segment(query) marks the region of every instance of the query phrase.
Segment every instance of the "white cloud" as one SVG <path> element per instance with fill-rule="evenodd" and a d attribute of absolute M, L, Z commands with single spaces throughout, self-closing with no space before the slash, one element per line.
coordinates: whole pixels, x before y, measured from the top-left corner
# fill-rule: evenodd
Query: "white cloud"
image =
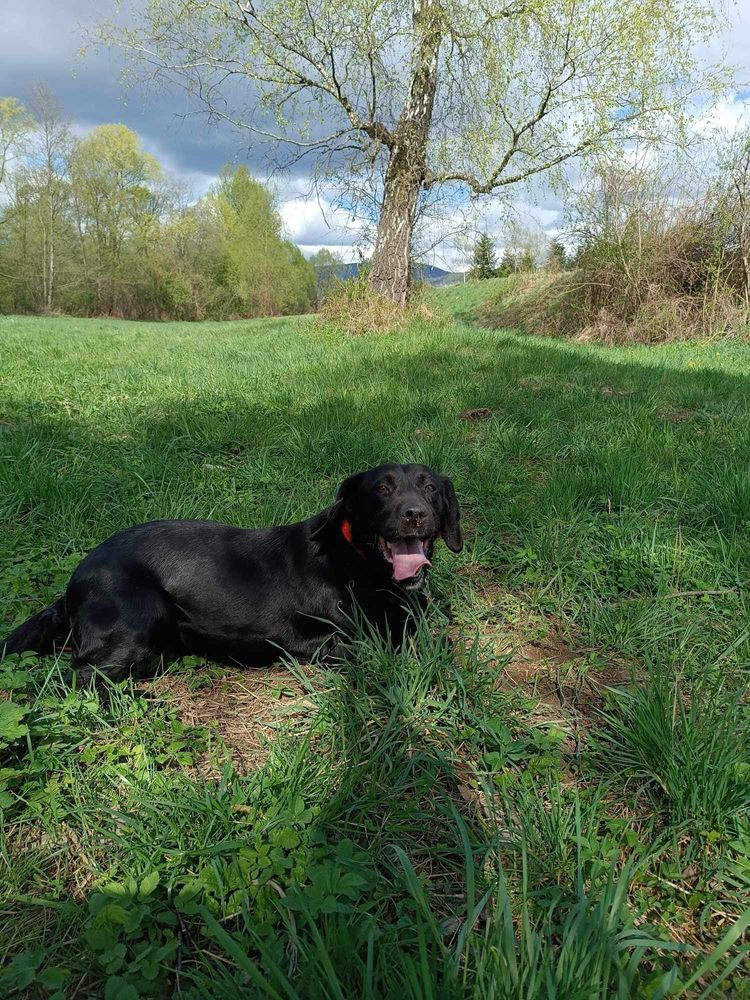
<path fill-rule="evenodd" d="M 82 40 L 78 26 L 93 24 L 102 17 L 116 16 L 114 0 L 39 0 L 34 4 L 0 0 L 2 23 L 0 34 L 0 92 L 27 98 L 33 79 L 46 79 L 76 121 L 78 134 L 103 121 L 122 121 L 138 130 L 145 147 L 171 172 L 183 179 L 197 197 L 205 193 L 215 180 L 217 171 L 223 161 L 246 162 L 256 177 L 267 169 L 259 149 L 251 145 L 238 155 L 237 136 L 223 129 L 206 127 L 204 120 L 191 117 L 196 108 L 180 89 L 152 94 L 146 104 L 138 91 L 124 101 L 118 81 L 119 59 L 114 52 L 96 52 L 79 62 L 75 56 Z M 297 177 L 272 182 L 285 229 L 307 256 L 324 246 L 350 260 L 356 259 L 354 247 L 362 235 L 364 225 L 336 206 L 333 191 L 322 191 L 320 201 L 311 192 L 310 177 Z M 447 268 L 464 267 L 467 256 L 457 232 L 490 232 L 501 251 L 507 207 L 500 198 L 490 198 L 447 208 L 446 219 L 429 224 L 425 244 L 437 243 L 427 261 Z M 750 0 L 741 0 L 726 11 L 729 29 L 698 53 L 710 61 L 737 65 L 739 87 L 750 87 Z M 552 237 L 562 227 L 562 204 L 541 179 L 534 189 L 517 189 L 509 193 L 521 222 L 535 225 Z M 726 94 L 712 109 L 701 109 L 695 132 L 708 138 L 716 130 L 730 131 L 750 123 L 750 90 Z M 124 18 L 138 9 L 144 0 L 130 0 L 121 6 Z M 570 164 L 569 177 L 575 182 L 577 164 Z M 464 225 L 467 208 L 471 215 L 471 226 Z"/>
<path fill-rule="evenodd" d="M 351 247 L 347 247 L 336 244 L 312 244 L 299 247 L 304 255 L 308 259 L 321 250 L 326 250 L 340 258 L 343 263 L 351 263 L 359 260 L 359 256 L 355 253 Z"/>
<path fill-rule="evenodd" d="M 348 250 L 348 259 L 356 259 L 352 249 L 361 239 L 364 226 L 362 221 L 354 218 L 348 213 L 325 199 L 294 197 L 281 203 L 279 210 L 287 235 L 306 253 L 313 247 L 317 249 L 323 246 L 339 252 L 343 249 Z"/>
<path fill-rule="evenodd" d="M 696 133 L 703 136 L 709 136 L 715 132 L 723 131 L 733 132 L 750 125 L 750 97 L 735 94 L 721 99 L 697 120 L 693 126 Z"/>

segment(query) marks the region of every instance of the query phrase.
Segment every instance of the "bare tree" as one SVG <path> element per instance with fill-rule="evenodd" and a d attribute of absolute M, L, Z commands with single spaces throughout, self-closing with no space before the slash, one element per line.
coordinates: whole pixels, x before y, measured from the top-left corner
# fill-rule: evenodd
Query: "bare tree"
<path fill-rule="evenodd" d="M 750 308 L 750 128 L 746 128 L 730 141 L 724 165 L 727 177 L 726 186 L 722 199 L 729 221 L 729 238 L 730 246 L 736 253 L 741 265 L 744 296 L 746 306 Z"/>
<path fill-rule="evenodd" d="M 8 169 L 12 159 L 22 153 L 29 135 L 33 128 L 33 121 L 27 110 L 17 99 L 10 97 L 0 97 L 0 188 L 5 183 L 8 173 Z"/>
<path fill-rule="evenodd" d="M 630 135 L 662 128 L 666 112 L 683 110 L 695 83 L 694 43 L 712 32 L 716 19 L 699 0 L 197 0 L 149 0 L 135 26 L 101 25 L 98 38 L 124 46 L 152 77 L 185 85 L 213 118 L 247 131 L 256 140 L 293 145 L 295 159 L 319 155 L 345 163 L 382 162 L 384 181 L 371 273 L 372 286 L 399 304 L 406 300 L 409 284 L 409 259 L 415 215 L 421 191 L 445 184 L 486 195 Z"/>
<path fill-rule="evenodd" d="M 67 179 L 68 162 L 73 145 L 73 137 L 69 121 L 65 116 L 62 107 L 45 84 L 40 83 L 35 87 L 30 105 L 35 119 L 33 147 L 29 174 L 37 194 L 36 204 L 42 236 L 41 247 L 41 269 L 44 307 L 48 312 L 53 308 L 56 278 L 56 260 L 57 238 L 63 213 L 69 198 L 69 187 Z"/>

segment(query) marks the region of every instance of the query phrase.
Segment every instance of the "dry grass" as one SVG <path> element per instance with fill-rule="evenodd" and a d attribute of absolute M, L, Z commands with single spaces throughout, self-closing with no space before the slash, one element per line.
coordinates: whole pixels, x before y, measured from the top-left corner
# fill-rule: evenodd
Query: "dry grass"
<path fill-rule="evenodd" d="M 207 727 L 216 734 L 226 748 L 238 773 L 247 773 L 260 767 L 267 757 L 269 742 L 280 725 L 291 720 L 299 721 L 308 717 L 311 707 L 302 684 L 287 670 L 277 667 L 266 670 L 226 670 L 218 677 L 210 678 L 205 686 L 193 687 L 186 675 L 166 673 L 142 685 L 153 696 L 166 699 L 175 710 L 179 719 L 186 725 Z M 201 773 L 214 766 L 206 759 L 198 766 Z M 309 667 L 305 673 L 311 675 L 315 672 Z"/>
<path fill-rule="evenodd" d="M 535 721 L 556 722 L 572 730 L 593 725 L 603 704 L 606 689 L 628 684 L 633 678 L 632 668 L 622 660 L 614 658 L 592 661 L 591 650 L 553 615 L 530 611 L 525 594 L 506 589 L 492 573 L 474 565 L 463 568 L 460 574 L 471 581 L 473 606 L 483 606 L 485 612 L 477 627 L 476 635 L 485 655 L 499 667 L 498 685 L 501 689 L 514 690 L 530 702 L 529 714 Z"/>
<path fill-rule="evenodd" d="M 598 342 L 610 344 L 645 343 L 660 343 L 697 338 L 746 336 L 750 328 L 747 310 L 728 290 L 716 286 L 693 296 L 649 276 L 643 278 L 636 289 L 622 289 L 623 279 L 619 272 L 605 268 L 600 271 L 541 272 L 509 276 L 498 283 L 497 293 L 478 308 L 478 319 L 487 326 L 521 329 L 547 336 L 569 337 L 585 342 Z"/>
<path fill-rule="evenodd" d="M 319 324 L 341 330 L 355 337 L 370 333 L 386 333 L 404 329 L 416 321 L 428 322 L 436 320 L 435 309 L 427 306 L 419 290 L 415 291 L 407 308 L 400 307 L 387 298 L 373 291 L 365 280 L 338 282 L 329 290 L 320 308 L 318 319 Z"/>

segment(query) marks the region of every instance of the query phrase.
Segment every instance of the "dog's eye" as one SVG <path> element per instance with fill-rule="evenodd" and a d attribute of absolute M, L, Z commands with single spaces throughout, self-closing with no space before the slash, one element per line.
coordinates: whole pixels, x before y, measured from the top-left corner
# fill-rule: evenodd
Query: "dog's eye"
<path fill-rule="evenodd" d="M 430 493 L 435 492 L 436 488 L 434 484 L 427 482 L 429 483 L 425 483 L 423 488 L 426 492 Z"/>
<path fill-rule="evenodd" d="M 390 492 L 390 488 L 385 484 L 380 484 L 376 489 L 377 493 L 383 496 L 387 496 Z"/>

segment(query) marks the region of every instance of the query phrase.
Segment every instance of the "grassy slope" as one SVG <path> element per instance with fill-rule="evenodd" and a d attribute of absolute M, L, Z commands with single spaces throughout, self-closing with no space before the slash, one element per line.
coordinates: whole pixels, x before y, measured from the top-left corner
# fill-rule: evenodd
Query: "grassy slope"
<path fill-rule="evenodd" d="M 6 662 L 3 684 L 28 713 L 0 730 L 4 864 L 6 949 L 18 958 L 8 981 L 52 993 L 58 969 L 93 997 L 104 988 L 198 991 L 196 995 L 267 995 L 249 953 L 282 995 L 525 996 L 577 996 L 634 994 L 649 973 L 667 974 L 673 959 L 647 954 L 638 970 L 622 961 L 631 916 L 644 915 L 666 934 L 709 950 L 739 913 L 750 884 L 746 691 L 750 630 L 746 584 L 750 576 L 750 347 L 727 342 L 613 350 L 553 342 L 465 325 L 481 289 L 469 286 L 439 293 L 456 318 L 391 336 L 353 339 L 318 331 L 308 320 L 192 325 L 0 318 L 0 581 L 5 625 L 23 617 L 57 592 L 84 549 L 121 526 L 156 517 L 211 517 L 251 526 L 300 518 L 327 504 L 344 474 L 386 459 L 423 461 L 453 476 L 466 514 L 467 548 L 458 560 L 442 553 L 432 576 L 436 605 L 415 657 L 359 644 L 346 671 L 318 674 L 308 714 L 279 739 L 261 773 L 243 777 L 226 768 L 219 788 L 190 776 L 208 737 L 175 724 L 169 709 L 117 691 L 108 707 L 60 688 L 53 664 L 29 674 Z M 525 637 L 551 634 L 575 651 L 561 685 L 569 696 L 616 661 L 638 669 L 644 694 L 612 702 L 609 719 L 581 725 L 574 703 L 556 719 L 535 720 L 530 690 L 509 690 L 489 648 L 504 633 Z M 514 973 L 505 906 L 530 918 Z M 444 616 L 466 637 L 484 641 L 456 665 Z M 461 421 L 460 412 L 479 405 L 493 410 L 487 421 Z M 134 884 L 154 871 L 160 884 L 141 899 Z M 468 934 L 484 891 L 490 892 L 475 933 Z M 119 885 L 106 896 L 93 891 L 107 879 Z M 743 981 L 738 970 L 728 992 L 737 997 Z M 504 813 L 500 824 L 482 818 L 489 809 Z M 698 969 L 697 955 L 687 955 L 680 968 Z M 500 861 L 510 894 L 496 879 Z"/>
<path fill-rule="evenodd" d="M 734 336 L 748 342 L 748 313 L 727 293 L 717 292 L 710 302 L 666 289 L 658 277 L 651 283 L 644 281 L 639 297 L 623 278 L 623 287 L 618 289 L 617 278 L 607 274 L 605 266 L 600 276 L 598 304 L 591 301 L 587 291 L 597 286 L 599 279 L 578 269 L 558 272 L 539 271 L 512 275 L 473 284 L 471 299 L 459 289 L 459 301 L 466 304 L 466 318 L 476 318 L 485 326 L 517 329 L 552 337 L 574 337 L 581 340 L 611 344 L 661 344 L 704 337 L 711 340 Z"/>

